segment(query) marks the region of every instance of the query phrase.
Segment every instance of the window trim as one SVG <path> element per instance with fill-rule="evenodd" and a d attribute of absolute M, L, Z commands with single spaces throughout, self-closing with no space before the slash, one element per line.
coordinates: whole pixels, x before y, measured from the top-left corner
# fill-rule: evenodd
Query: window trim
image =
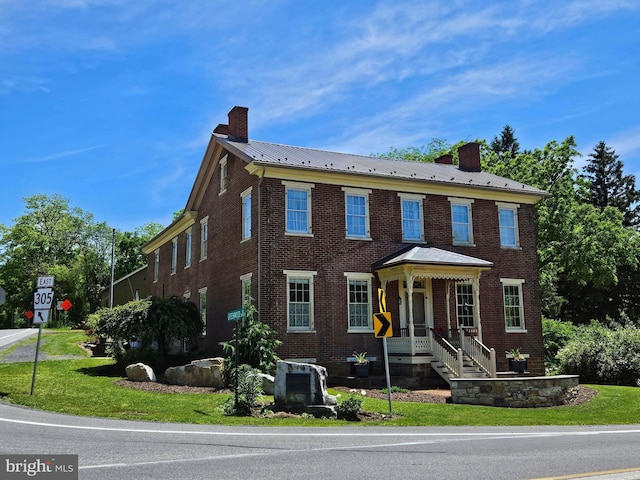
<path fill-rule="evenodd" d="M 312 222 L 312 189 L 315 188 L 315 184 L 298 182 L 284 181 L 283 179 L 282 183 L 285 187 L 284 223 L 285 235 L 313 237 Z M 305 191 L 307 195 L 307 227 L 306 231 L 296 231 L 288 229 L 288 195 L 290 190 Z"/>
<path fill-rule="evenodd" d="M 208 240 L 209 232 L 208 223 L 209 217 L 207 216 L 200 220 L 200 261 L 206 260 L 208 256 Z"/>
<path fill-rule="evenodd" d="M 505 331 L 508 333 L 527 333 L 525 321 L 524 301 L 523 294 L 523 287 L 525 280 L 523 279 L 499 278 L 502 285 L 502 291 L 503 307 L 505 326 Z M 507 306 L 505 290 L 506 286 L 514 286 L 518 287 L 519 316 L 521 325 L 516 327 L 507 325 Z"/>
<path fill-rule="evenodd" d="M 374 331 L 373 326 L 372 279 L 374 275 L 370 273 L 354 272 L 343 272 L 346 279 L 347 313 L 347 333 L 366 333 L 370 334 Z M 366 327 L 362 326 L 360 327 L 351 325 L 350 306 L 351 305 L 350 298 L 350 281 L 367 281 L 367 309 L 368 307 L 367 323 Z"/>
<path fill-rule="evenodd" d="M 520 208 L 520 204 L 507 203 L 503 202 L 495 202 L 498 210 L 498 218 L 499 230 L 500 244 L 501 248 L 508 249 L 521 249 L 519 230 L 519 226 L 518 209 Z M 502 230 L 503 226 L 500 221 L 500 214 L 501 210 L 508 210 L 513 212 L 515 245 L 509 245 L 503 244 L 502 239 Z"/>
<path fill-rule="evenodd" d="M 370 195 L 373 190 L 346 187 L 342 187 L 342 191 L 344 192 L 345 216 L 345 239 L 364 240 L 371 240 L 370 223 Z M 364 203 L 365 213 L 365 231 L 364 235 L 350 234 L 348 228 L 349 223 L 348 220 L 349 216 L 348 207 L 348 196 L 359 197 L 364 197 L 365 205 Z"/>
<path fill-rule="evenodd" d="M 400 198 L 401 216 L 400 220 L 401 224 L 402 238 L 402 242 L 409 243 L 425 243 L 424 201 L 427 195 L 418 194 L 398 193 L 398 197 Z M 404 200 L 408 201 L 417 202 L 419 207 L 419 211 L 420 239 L 408 238 L 405 236 L 404 221 Z"/>
<path fill-rule="evenodd" d="M 240 194 L 241 200 L 241 241 L 245 241 L 250 239 L 252 235 L 252 187 L 249 187 Z M 248 199 L 249 204 L 247 207 L 247 200 Z"/>
<path fill-rule="evenodd" d="M 450 204 L 451 232 L 453 245 L 468 246 L 475 246 L 474 239 L 473 216 L 473 210 L 472 206 L 474 202 L 474 199 L 469 199 L 454 197 L 448 197 Z M 458 241 L 455 239 L 454 226 L 454 220 L 453 207 L 455 206 L 466 206 L 468 209 L 468 217 L 469 221 L 467 225 L 468 234 L 469 238 L 468 241 Z"/>
<path fill-rule="evenodd" d="M 314 316 L 315 301 L 314 300 L 314 278 L 317 274 L 317 271 L 283 270 L 286 280 L 287 319 L 287 333 L 315 333 Z M 309 326 L 291 326 L 290 323 L 290 281 L 292 279 L 304 279 L 309 281 Z"/>

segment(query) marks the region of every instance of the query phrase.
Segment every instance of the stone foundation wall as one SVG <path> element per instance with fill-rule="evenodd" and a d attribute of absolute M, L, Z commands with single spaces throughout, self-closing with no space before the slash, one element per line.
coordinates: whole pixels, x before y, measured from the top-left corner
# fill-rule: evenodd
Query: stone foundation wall
<path fill-rule="evenodd" d="M 563 375 L 548 377 L 524 377 L 495 379 L 473 378 L 465 378 L 451 379 L 452 403 L 505 407 L 522 408 L 549 407 L 563 405 L 576 395 L 580 377 L 576 375 Z"/>

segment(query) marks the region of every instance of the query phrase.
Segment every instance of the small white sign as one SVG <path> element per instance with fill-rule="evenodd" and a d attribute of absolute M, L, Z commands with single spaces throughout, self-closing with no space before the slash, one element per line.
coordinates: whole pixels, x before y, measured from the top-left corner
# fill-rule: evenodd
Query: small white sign
<path fill-rule="evenodd" d="M 50 311 L 48 310 L 36 310 L 35 314 L 33 318 L 33 324 L 36 324 L 47 323 L 49 319 Z"/>
<path fill-rule="evenodd" d="M 54 276 L 42 276 L 37 278 L 37 288 L 49 287 L 53 287 L 54 285 Z"/>
<path fill-rule="evenodd" d="M 53 288 L 39 288 L 34 294 L 34 310 L 50 310 L 53 302 Z"/>

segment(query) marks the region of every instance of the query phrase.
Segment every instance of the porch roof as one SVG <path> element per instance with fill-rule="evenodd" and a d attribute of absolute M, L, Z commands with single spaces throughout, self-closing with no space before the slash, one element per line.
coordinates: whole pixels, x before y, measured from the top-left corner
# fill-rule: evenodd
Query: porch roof
<path fill-rule="evenodd" d="M 410 245 L 372 264 L 372 271 L 377 272 L 381 280 L 389 280 L 398 279 L 407 275 L 411 275 L 415 277 L 440 278 L 456 279 L 461 278 L 478 278 L 481 272 L 494 267 L 492 262 L 469 256 L 433 247 L 417 245 Z"/>

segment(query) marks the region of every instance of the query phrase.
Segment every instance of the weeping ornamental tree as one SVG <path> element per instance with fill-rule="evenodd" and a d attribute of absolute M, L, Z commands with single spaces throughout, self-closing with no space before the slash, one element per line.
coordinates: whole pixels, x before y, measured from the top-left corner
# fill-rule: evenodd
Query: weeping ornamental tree
<path fill-rule="evenodd" d="M 150 348 L 157 345 L 156 367 L 164 369 L 169 363 L 169 355 L 172 341 L 194 338 L 203 331 L 204 324 L 197 307 L 194 303 L 175 296 L 165 298 L 153 297 L 143 300 L 128 302 L 127 304 L 109 309 L 102 309 L 90 317 L 90 325 L 94 330 L 95 334 L 112 340 L 111 353 L 119 363 L 125 356 L 124 343 L 136 338 L 142 342 L 143 348 Z"/>

